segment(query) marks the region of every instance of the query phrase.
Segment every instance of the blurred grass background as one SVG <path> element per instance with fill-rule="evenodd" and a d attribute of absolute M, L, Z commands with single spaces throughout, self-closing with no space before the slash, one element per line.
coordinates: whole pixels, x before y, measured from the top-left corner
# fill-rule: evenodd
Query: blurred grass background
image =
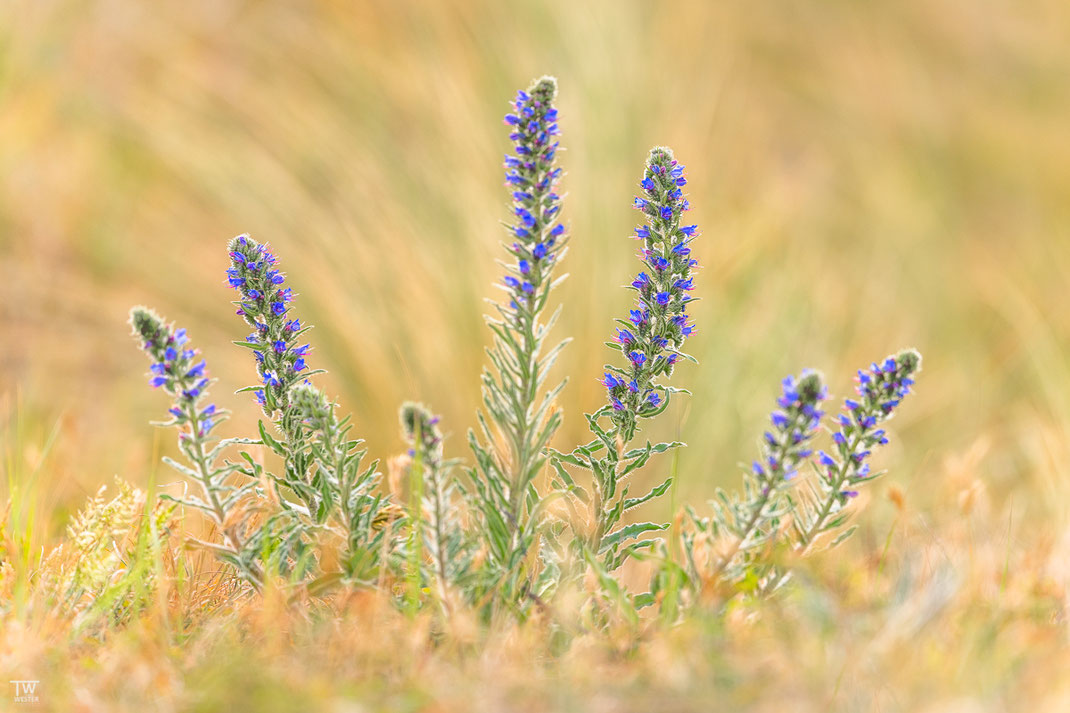
<path fill-rule="evenodd" d="M 545 72 L 559 77 L 566 218 L 573 234 L 558 337 L 574 336 L 557 369 L 571 379 L 562 400 L 567 422 L 556 443 L 564 449 L 584 437 L 582 413 L 601 404 L 600 372 L 612 319 L 629 307 L 625 284 L 637 268 L 630 199 L 650 145 L 669 144 L 689 169 L 693 217 L 702 229 L 693 351 L 702 364 L 678 369 L 675 382 L 695 392 L 652 430 L 691 442 L 680 461 L 680 500 L 696 501 L 737 480 L 737 463 L 749 461 L 781 377 L 810 365 L 825 370 L 838 397 L 848 392 L 854 370 L 903 346 L 917 346 L 927 359 L 916 398 L 904 408 L 880 462 L 921 511 L 940 507 L 939 464 L 965 452 L 972 476 L 1025 517 L 1061 525 L 1070 441 L 1070 129 L 1070 4 L 1056 0 L 729 3 L 610 1 L 293 2 L 59 0 L 5 4 L 0 27 L 0 379 L 8 432 L 18 410 L 26 435 L 12 441 L 37 450 L 60 418 L 43 496 L 62 512 L 117 473 L 137 484 L 152 470 L 153 433 L 146 421 L 161 416 L 166 403 L 144 383 L 145 364 L 124 326 L 128 306 L 145 303 L 188 327 L 220 383 L 215 399 L 238 414 L 230 432 L 256 421 L 255 404 L 230 392 L 254 378 L 249 356 L 228 342 L 246 333 L 227 302 L 225 242 L 245 230 L 275 247 L 299 296 L 298 315 L 315 324 L 313 363 L 331 370 L 323 382 L 353 412 L 376 457 L 399 451 L 395 408 L 406 398 L 425 400 L 446 417 L 451 455 L 466 455 L 462 436 L 474 419 L 487 332 L 482 323 L 507 215 L 500 163 L 509 145 L 500 119 L 514 91 Z M 866 524 L 890 521 L 894 508 L 886 502 L 871 505 Z M 35 450 L 15 455 L 33 466 L 43 455 Z"/>

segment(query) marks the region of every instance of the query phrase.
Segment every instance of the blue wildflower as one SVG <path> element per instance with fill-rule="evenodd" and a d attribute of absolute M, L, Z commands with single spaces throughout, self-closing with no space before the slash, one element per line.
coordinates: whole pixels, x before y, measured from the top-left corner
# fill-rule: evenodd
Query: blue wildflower
<path fill-rule="evenodd" d="M 762 459 L 766 464 L 769 477 L 784 481 L 789 480 L 796 475 L 799 463 L 812 454 L 812 450 L 805 445 L 817 434 L 823 412 L 819 407 L 829 394 L 820 374 L 806 369 L 799 377 L 790 376 L 783 380 L 781 394 L 777 401 L 778 409 L 772 412 L 770 418 L 774 430 L 764 432 Z M 765 472 L 755 474 L 765 476 Z"/>
<path fill-rule="evenodd" d="M 550 277 L 549 264 L 555 260 L 565 228 L 554 220 L 560 209 L 560 197 L 553 189 L 561 175 L 560 168 L 552 168 L 558 146 L 550 137 L 558 135 L 557 110 L 552 106 L 556 95 L 556 82 L 548 77 L 535 82 L 530 91 L 519 93 L 513 104 L 515 112 L 506 115 L 506 124 L 514 128 L 510 135 L 518 158 L 506 156 L 506 183 L 517 188 L 510 191 L 513 201 L 513 212 L 519 222 L 510 229 L 518 240 L 511 250 L 518 259 L 516 270 L 528 279 L 523 281 L 507 277 L 505 283 L 512 294 L 508 305 L 515 310 L 522 304 L 531 304 L 533 297 Z"/>
<path fill-rule="evenodd" d="M 195 349 L 181 349 L 189 340 L 185 329 L 176 329 L 165 323 L 155 312 L 138 306 L 131 311 L 130 323 L 142 349 L 150 357 L 150 385 L 167 391 L 176 401 L 168 411 L 179 425 L 189 425 L 189 431 L 183 431 L 182 439 L 206 434 L 211 425 L 204 425 L 204 420 L 217 412 L 214 404 L 202 409 L 196 405 L 210 382 L 206 375 L 207 369 L 205 360 L 195 361 L 200 353 Z"/>
<path fill-rule="evenodd" d="M 820 463 L 827 468 L 831 482 L 828 486 L 833 494 L 845 499 L 856 497 L 857 491 L 847 488 L 869 478 L 871 473 L 867 460 L 875 446 L 888 444 L 885 430 L 876 426 L 890 417 L 903 398 L 910 393 L 914 375 L 921 369 L 921 356 L 914 350 L 906 350 L 896 356 L 886 358 L 881 364 L 873 363 L 869 370 L 859 370 L 856 387 L 857 399 L 844 399 L 845 412 L 837 418 L 840 428 L 833 433 L 838 459 L 821 452 Z"/>
<path fill-rule="evenodd" d="M 266 245 L 260 244 L 247 235 L 240 235 L 232 240 L 229 246 L 231 265 L 227 272 L 228 276 L 236 275 L 243 280 L 241 284 L 231 284 L 242 296 L 240 314 L 255 331 L 245 340 L 251 345 L 265 345 L 254 350 L 257 371 L 265 386 L 262 403 L 269 414 L 277 408 L 288 408 L 287 392 L 290 386 L 297 381 L 296 372 L 308 368 L 303 360 L 299 369 L 296 361 L 305 355 L 294 351 L 294 341 L 303 328 L 300 319 L 286 317 L 295 298 L 292 288 L 284 287 L 286 277 L 277 267 L 278 261 Z"/>
<path fill-rule="evenodd" d="M 688 243 L 697 232 L 696 226 L 679 226 L 679 216 L 685 207 L 679 179 L 683 178 L 683 167 L 677 163 L 668 149 L 654 148 L 640 184 L 646 195 L 635 197 L 632 205 L 657 221 L 657 232 L 647 224 L 636 228 L 635 235 L 644 241 L 640 256 L 649 269 L 638 274 L 631 284 L 638 292 L 638 304 L 630 311 L 628 320 L 635 330 L 628 330 L 627 355 L 635 372 L 635 380 L 638 387 L 635 393 L 611 394 L 611 398 L 619 401 L 626 407 L 620 410 L 614 405 L 614 421 L 629 439 L 634 433 L 638 418 L 652 415 L 658 411 L 661 397 L 655 386 L 657 377 L 670 374 L 676 362 L 684 339 L 695 331 L 683 310 L 690 298 L 686 295 L 694 286 L 691 273 L 698 263 L 691 258 Z M 633 355 L 642 355 L 642 361 L 637 363 Z M 617 341 L 625 345 L 618 332 Z M 650 394 L 655 394 L 655 402 L 650 399 Z"/>

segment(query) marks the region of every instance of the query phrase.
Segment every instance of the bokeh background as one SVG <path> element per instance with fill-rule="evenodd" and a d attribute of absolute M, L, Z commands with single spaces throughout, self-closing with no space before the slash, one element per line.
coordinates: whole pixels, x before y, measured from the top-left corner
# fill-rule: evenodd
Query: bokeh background
<path fill-rule="evenodd" d="M 926 356 L 917 394 L 894 422 L 893 444 L 879 457 L 895 478 L 870 491 L 870 523 L 893 517 L 886 491 L 894 483 L 921 512 L 935 511 L 948 462 L 958 463 L 1019 521 L 1061 523 L 1070 438 L 1070 4 L 1057 0 L 721 3 L 624 0 L 322 2 L 42 0 L 0 8 L 0 387 L 7 469 L 48 479 L 43 505 L 70 509 L 114 474 L 146 483 L 157 451 L 172 447 L 145 423 L 164 414 L 165 398 L 146 386 L 144 362 L 124 324 L 129 306 L 143 302 L 187 326 L 219 379 L 215 400 L 234 411 L 233 432 L 254 423 L 259 411 L 234 390 L 255 378 L 249 355 L 228 342 L 245 336 L 223 279 L 226 240 L 245 230 L 276 248 L 299 296 L 298 314 L 315 323 L 313 363 L 331 370 L 322 383 L 352 412 L 376 457 L 400 451 L 395 410 L 403 399 L 422 399 L 444 415 L 451 455 L 466 456 L 463 434 L 474 421 L 488 331 L 482 323 L 508 216 L 500 164 L 509 146 L 501 118 L 514 91 L 545 72 L 559 77 L 566 218 L 573 235 L 557 337 L 573 336 L 557 371 L 571 380 L 560 402 L 567 418 L 556 444 L 565 449 L 584 437 L 582 413 L 601 404 L 599 377 L 614 316 L 625 314 L 631 294 L 621 289 L 638 267 L 629 233 L 638 221 L 629 204 L 649 147 L 667 143 L 688 167 L 694 219 L 702 228 L 693 350 L 701 365 L 679 368 L 675 382 L 694 391 L 651 429 L 651 435 L 683 437 L 677 502 L 700 502 L 718 485 L 732 485 L 752 453 L 782 376 L 812 365 L 825 371 L 838 397 L 849 391 L 854 370 L 903 346 L 917 346 Z"/>

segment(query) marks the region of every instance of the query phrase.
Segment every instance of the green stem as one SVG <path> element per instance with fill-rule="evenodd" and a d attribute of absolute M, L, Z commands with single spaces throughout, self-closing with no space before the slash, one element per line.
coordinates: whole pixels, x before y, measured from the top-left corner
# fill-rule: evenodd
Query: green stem
<path fill-rule="evenodd" d="M 222 534 L 230 553 L 236 556 L 242 551 L 243 543 L 235 525 L 226 526 L 226 514 L 212 481 L 213 471 L 204 448 L 204 439 L 201 435 L 201 416 L 194 401 L 188 400 L 185 405 L 191 431 L 190 440 L 192 454 L 202 486 L 212 508 L 212 512 Z M 244 571 L 250 581 L 258 591 L 262 588 L 262 575 L 257 569 Z M 180 383 L 179 393 L 186 391 L 189 385 L 184 378 Z"/>
<path fill-rule="evenodd" d="M 414 460 L 410 470 L 410 520 L 412 524 L 410 540 L 409 565 L 407 588 L 407 605 L 411 614 L 415 614 L 419 607 L 419 603 L 423 534 L 422 524 L 423 478 L 424 461 L 423 463 L 422 435 L 420 426 L 418 422 L 415 432 Z"/>
<path fill-rule="evenodd" d="M 522 516 L 523 500 L 530 483 L 529 472 L 533 456 L 530 446 L 531 433 L 537 425 L 530 422 L 531 408 L 537 397 L 535 385 L 538 369 L 537 339 L 535 333 L 538 327 L 538 317 L 541 312 L 536 306 L 544 279 L 542 261 L 538 261 L 532 278 L 533 290 L 528 299 L 530 310 L 522 317 L 521 328 L 523 339 L 522 358 L 517 360 L 522 366 L 520 389 L 521 399 L 518 411 L 516 467 L 510 484 L 511 548 L 514 552 L 519 544 L 518 539 L 523 528 Z M 542 223 L 542 206 L 549 189 L 539 192 L 533 191 L 533 203 L 537 222 Z M 535 243 L 545 242 L 547 225 L 540 225 L 533 231 L 537 236 Z M 548 174 L 547 170 L 536 174 L 533 184 L 538 185 Z"/>
<path fill-rule="evenodd" d="M 448 614 L 450 608 L 446 596 L 447 581 L 446 556 L 443 527 L 445 508 L 442 491 L 441 474 L 437 465 L 433 464 L 429 471 L 429 479 L 432 490 L 432 505 L 434 521 L 432 524 L 434 540 L 434 553 L 436 572 L 439 583 L 440 599 Z"/>

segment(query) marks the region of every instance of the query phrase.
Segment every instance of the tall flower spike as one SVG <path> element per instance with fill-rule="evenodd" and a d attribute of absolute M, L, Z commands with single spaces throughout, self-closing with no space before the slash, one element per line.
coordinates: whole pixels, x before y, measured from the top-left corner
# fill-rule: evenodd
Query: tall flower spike
<path fill-rule="evenodd" d="M 228 415 L 213 404 L 203 405 L 210 382 L 205 362 L 197 350 L 191 347 L 185 329 L 177 329 L 165 323 L 155 312 L 143 307 L 135 307 L 131 312 L 130 323 L 141 347 L 151 360 L 149 384 L 172 395 L 174 403 L 169 412 L 172 418 L 165 424 L 179 428 L 179 446 L 190 465 L 181 465 L 168 458 L 163 461 L 187 477 L 191 477 L 200 488 L 202 497 L 164 497 L 203 511 L 215 522 L 223 535 L 224 545 L 210 545 L 212 549 L 223 559 L 235 565 L 246 579 L 259 588 L 263 579 L 260 571 L 250 558 L 242 556 L 243 536 L 229 515 L 254 484 L 237 488 L 226 485 L 225 480 L 236 470 L 232 465 L 215 466 L 215 459 L 228 440 L 211 447 L 215 440 L 210 433 Z"/>
<path fill-rule="evenodd" d="M 509 308 L 517 313 L 516 320 L 522 321 L 541 308 L 549 288 L 549 279 L 553 266 L 564 246 L 564 226 L 558 222 L 562 198 L 554 191 L 563 171 L 554 165 L 559 143 L 556 138 L 559 133 L 557 121 L 558 112 L 553 104 L 557 90 L 556 79 L 543 76 L 527 92 L 519 91 L 513 103 L 513 111 L 505 116 L 504 123 L 511 128 L 510 138 L 514 143 L 514 155 L 505 155 L 506 185 L 512 195 L 512 211 L 515 219 L 509 230 L 513 241 L 509 251 L 516 261 L 504 279 L 504 287 L 510 293 Z"/>
<path fill-rule="evenodd" d="M 587 562 L 609 573 L 636 552 L 658 545 L 657 539 L 640 539 L 647 533 L 667 529 L 668 523 L 635 523 L 618 527 L 627 511 L 665 494 L 672 481 L 670 477 L 641 497 L 630 498 L 625 479 L 654 455 L 684 445 L 680 442 L 650 444 L 630 450 L 626 448 L 636 436 L 639 418 L 652 418 L 666 409 L 670 394 L 680 390 L 660 382 L 660 378 L 670 376 L 679 358 L 688 358 L 680 348 L 694 330 L 686 312 L 693 286 L 692 271 L 698 266 L 691 254 L 690 243 L 698 233 L 695 225 L 681 225 L 683 215 L 690 207 L 681 190 L 687 183 L 684 170 L 667 147 L 652 148 L 640 185 L 643 194 L 633 200 L 648 222 L 636 229 L 636 236 L 643 244 L 639 255 L 645 266 L 628 287 L 637 293 L 637 302 L 628 320 L 617 320 L 620 328 L 608 346 L 624 354 L 623 365 L 606 365 L 602 381 L 608 393 L 608 404 L 586 418 L 595 440 L 566 454 L 553 451 L 554 486 L 570 495 L 592 511 L 593 528 L 574 527 L 574 544 Z M 566 472 L 565 463 L 592 471 L 593 491 L 590 495 Z M 606 430 L 598 421 L 608 415 L 613 427 Z"/>
<path fill-rule="evenodd" d="M 680 350 L 685 340 L 695 331 L 686 311 L 693 285 L 692 273 L 698 264 L 691 254 L 690 242 L 698 235 L 697 225 L 681 225 L 684 213 L 691 208 L 682 191 L 687 182 L 683 166 L 676 161 L 671 149 L 656 146 L 651 152 L 640 186 L 643 195 L 634 198 L 634 207 L 641 211 L 647 223 L 636 229 L 636 237 L 643 243 L 639 255 L 645 266 L 629 287 L 637 292 L 637 303 L 628 320 L 617 320 L 621 327 L 610 346 L 619 349 L 628 358 L 624 366 L 608 366 L 603 382 L 607 389 L 614 423 L 627 441 L 634 436 L 639 418 L 649 418 L 665 409 L 672 389 L 659 383 L 658 377 L 671 375 L 675 364 L 683 354 Z"/>
<path fill-rule="evenodd" d="M 294 384 L 322 371 L 309 371 L 306 358 L 311 348 L 309 344 L 299 345 L 300 338 L 310 327 L 305 326 L 290 313 L 294 296 L 290 288 L 285 287 L 285 275 L 279 270 L 277 257 L 266 247 L 244 234 L 234 238 L 227 247 L 232 266 L 226 270 L 228 284 L 240 293 L 240 299 L 235 302 L 237 312 L 253 330 L 244 342 L 237 342 L 253 350 L 257 361 L 257 370 L 261 383 L 254 392 L 265 413 L 272 416 L 280 408 L 285 409 L 289 403 L 288 390 Z"/>
<path fill-rule="evenodd" d="M 544 320 L 543 313 L 553 284 L 552 273 L 565 251 L 565 227 L 558 221 L 562 197 L 554 191 L 563 173 L 555 164 L 558 151 L 558 112 L 554 105 L 558 85 L 552 77 L 537 79 L 527 91 L 519 91 L 505 120 L 515 152 L 505 158 L 506 184 L 511 196 L 512 221 L 508 251 L 512 260 L 502 285 L 508 296 L 487 319 L 495 338 L 489 353 L 492 366 L 483 372 L 483 411 L 479 419 L 480 436 L 470 431 L 468 440 L 476 458 L 475 499 L 488 554 L 483 579 L 504 600 L 517 602 L 518 592 L 529 591 L 531 583 L 527 578 L 532 569 L 523 565 L 538 523 L 534 515 L 538 501 L 532 483 L 546 460 L 545 449 L 561 421 L 560 413 L 551 408 L 561 385 L 540 396 L 540 389 L 563 343 L 543 354 L 542 347 L 555 318 Z"/>

